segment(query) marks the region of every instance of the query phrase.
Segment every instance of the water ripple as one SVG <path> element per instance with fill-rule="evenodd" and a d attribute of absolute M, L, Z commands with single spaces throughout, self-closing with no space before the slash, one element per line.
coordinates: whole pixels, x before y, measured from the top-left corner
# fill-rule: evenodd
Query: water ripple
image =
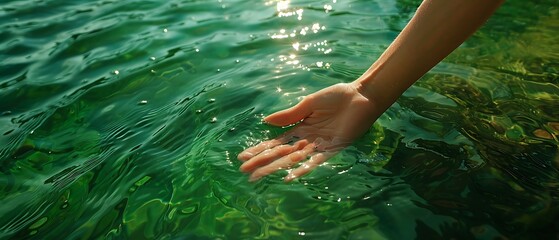
<path fill-rule="evenodd" d="M 353 81 L 377 58 L 410 18 L 420 1 L 266 1 L 74 1 L 7 1 L 0 6 L 0 73 L 0 193 L 2 197 L 0 238 L 215 238 L 309 238 L 332 239 L 355 238 L 489 238 L 553 236 L 557 210 L 559 165 L 557 141 L 559 137 L 556 34 L 557 12 L 551 0 L 533 4 L 512 0 L 478 33 L 404 94 L 378 121 L 364 137 L 312 173 L 289 185 L 281 181 L 286 172 L 278 172 L 252 185 L 238 169 L 237 154 L 245 148 L 286 131 L 261 123 L 262 116 L 295 104 L 305 95 L 333 83 Z"/>

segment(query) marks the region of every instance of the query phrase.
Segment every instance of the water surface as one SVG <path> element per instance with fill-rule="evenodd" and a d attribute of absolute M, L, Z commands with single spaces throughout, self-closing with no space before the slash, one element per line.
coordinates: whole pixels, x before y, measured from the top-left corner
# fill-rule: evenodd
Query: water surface
<path fill-rule="evenodd" d="M 375 124 L 364 137 L 311 174 L 289 184 L 282 183 L 282 172 L 251 184 L 239 170 L 236 155 L 245 148 L 286 131 L 262 124 L 261 117 L 297 103 L 302 96 L 336 83 L 353 81 L 377 58 L 409 20 L 420 1 L 388 0 L 366 1 L 240 1 L 227 0 L 205 1 L 106 1 L 8 0 L 0 4 L 0 216 L 0 238 L 15 239 L 99 238 L 238 239 L 411 239 L 415 238 L 436 239 L 555 238 L 559 236 L 559 157 L 557 151 L 559 132 L 559 45 L 557 41 L 559 11 L 554 1 L 508 1 L 482 29 L 404 94 Z"/>

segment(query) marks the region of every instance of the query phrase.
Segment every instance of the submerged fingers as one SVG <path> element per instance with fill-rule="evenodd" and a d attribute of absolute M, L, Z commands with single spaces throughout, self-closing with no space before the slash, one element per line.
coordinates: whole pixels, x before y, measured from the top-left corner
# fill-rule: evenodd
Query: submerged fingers
<path fill-rule="evenodd" d="M 252 173 L 248 181 L 255 181 L 265 176 L 282 169 L 287 169 L 303 160 L 307 158 L 308 155 L 312 153 L 315 149 L 315 144 L 308 144 L 301 149 L 302 150 L 295 151 L 276 160 L 266 165 L 259 168 Z"/>
<path fill-rule="evenodd" d="M 328 152 L 323 152 L 312 155 L 309 160 L 308 160 L 302 164 L 297 168 L 292 170 L 284 179 L 284 181 L 289 182 L 296 178 L 300 177 L 308 173 L 327 160 L 335 154 L 336 153 Z"/>
<path fill-rule="evenodd" d="M 240 171 L 250 174 L 249 181 L 255 181 L 263 177 L 283 169 L 287 170 L 293 167 L 294 169 L 288 172 L 288 175 L 284 177 L 284 181 L 289 182 L 310 172 L 348 145 L 348 142 L 330 138 L 325 139 L 318 135 L 310 135 L 295 131 L 291 131 L 283 136 L 275 139 L 263 142 L 242 152 L 238 156 L 239 160 L 244 162 L 240 167 Z M 303 139 L 296 137 L 303 135 Z M 300 164 L 297 168 L 293 166 Z"/>
<path fill-rule="evenodd" d="M 238 159 L 242 161 L 246 161 L 259 154 L 265 151 L 273 148 L 279 145 L 286 144 L 291 144 L 301 138 L 290 134 L 290 137 L 285 136 L 270 140 L 266 141 L 260 143 L 255 146 L 247 148 L 238 155 Z"/>
<path fill-rule="evenodd" d="M 242 152 L 238 155 L 238 159 L 242 161 L 246 161 L 259 154 L 265 151 L 275 147 L 283 143 L 280 139 L 272 139 L 274 140 L 265 141 L 253 147 L 248 148 Z"/>
<path fill-rule="evenodd" d="M 241 165 L 240 170 L 244 172 L 251 172 L 260 167 L 268 164 L 282 157 L 290 154 L 295 151 L 302 149 L 309 144 L 307 140 L 301 140 L 292 145 L 280 145 L 270 149 L 267 149 L 247 160 Z"/>

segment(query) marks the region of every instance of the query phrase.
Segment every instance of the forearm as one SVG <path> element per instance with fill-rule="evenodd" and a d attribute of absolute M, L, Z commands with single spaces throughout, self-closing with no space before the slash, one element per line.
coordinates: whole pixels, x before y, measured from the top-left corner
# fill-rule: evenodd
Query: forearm
<path fill-rule="evenodd" d="M 461 44 L 485 22 L 500 5 L 505 0 L 425 0 L 418 9 L 413 17 L 404 29 L 380 57 L 360 78 L 355 81 L 361 93 L 376 103 L 379 108 L 385 109 L 392 105 L 401 94 L 422 76 Z"/>

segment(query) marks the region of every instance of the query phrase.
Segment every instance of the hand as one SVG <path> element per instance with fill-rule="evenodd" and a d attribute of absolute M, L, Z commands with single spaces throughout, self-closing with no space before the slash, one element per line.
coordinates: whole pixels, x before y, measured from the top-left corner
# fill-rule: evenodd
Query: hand
<path fill-rule="evenodd" d="M 294 107 L 274 113 L 263 120 L 267 123 L 278 126 L 285 126 L 298 123 L 294 128 L 282 135 L 272 140 L 266 141 L 245 150 L 238 155 L 238 159 L 244 162 L 239 169 L 250 174 L 249 181 L 255 181 L 280 169 L 289 169 L 300 162 L 304 161 L 300 166 L 290 171 L 284 180 L 288 182 L 309 172 L 347 146 L 365 133 L 384 110 L 377 107 L 374 102 L 361 94 L 356 83 L 348 83 L 334 85 L 307 96 Z"/>

